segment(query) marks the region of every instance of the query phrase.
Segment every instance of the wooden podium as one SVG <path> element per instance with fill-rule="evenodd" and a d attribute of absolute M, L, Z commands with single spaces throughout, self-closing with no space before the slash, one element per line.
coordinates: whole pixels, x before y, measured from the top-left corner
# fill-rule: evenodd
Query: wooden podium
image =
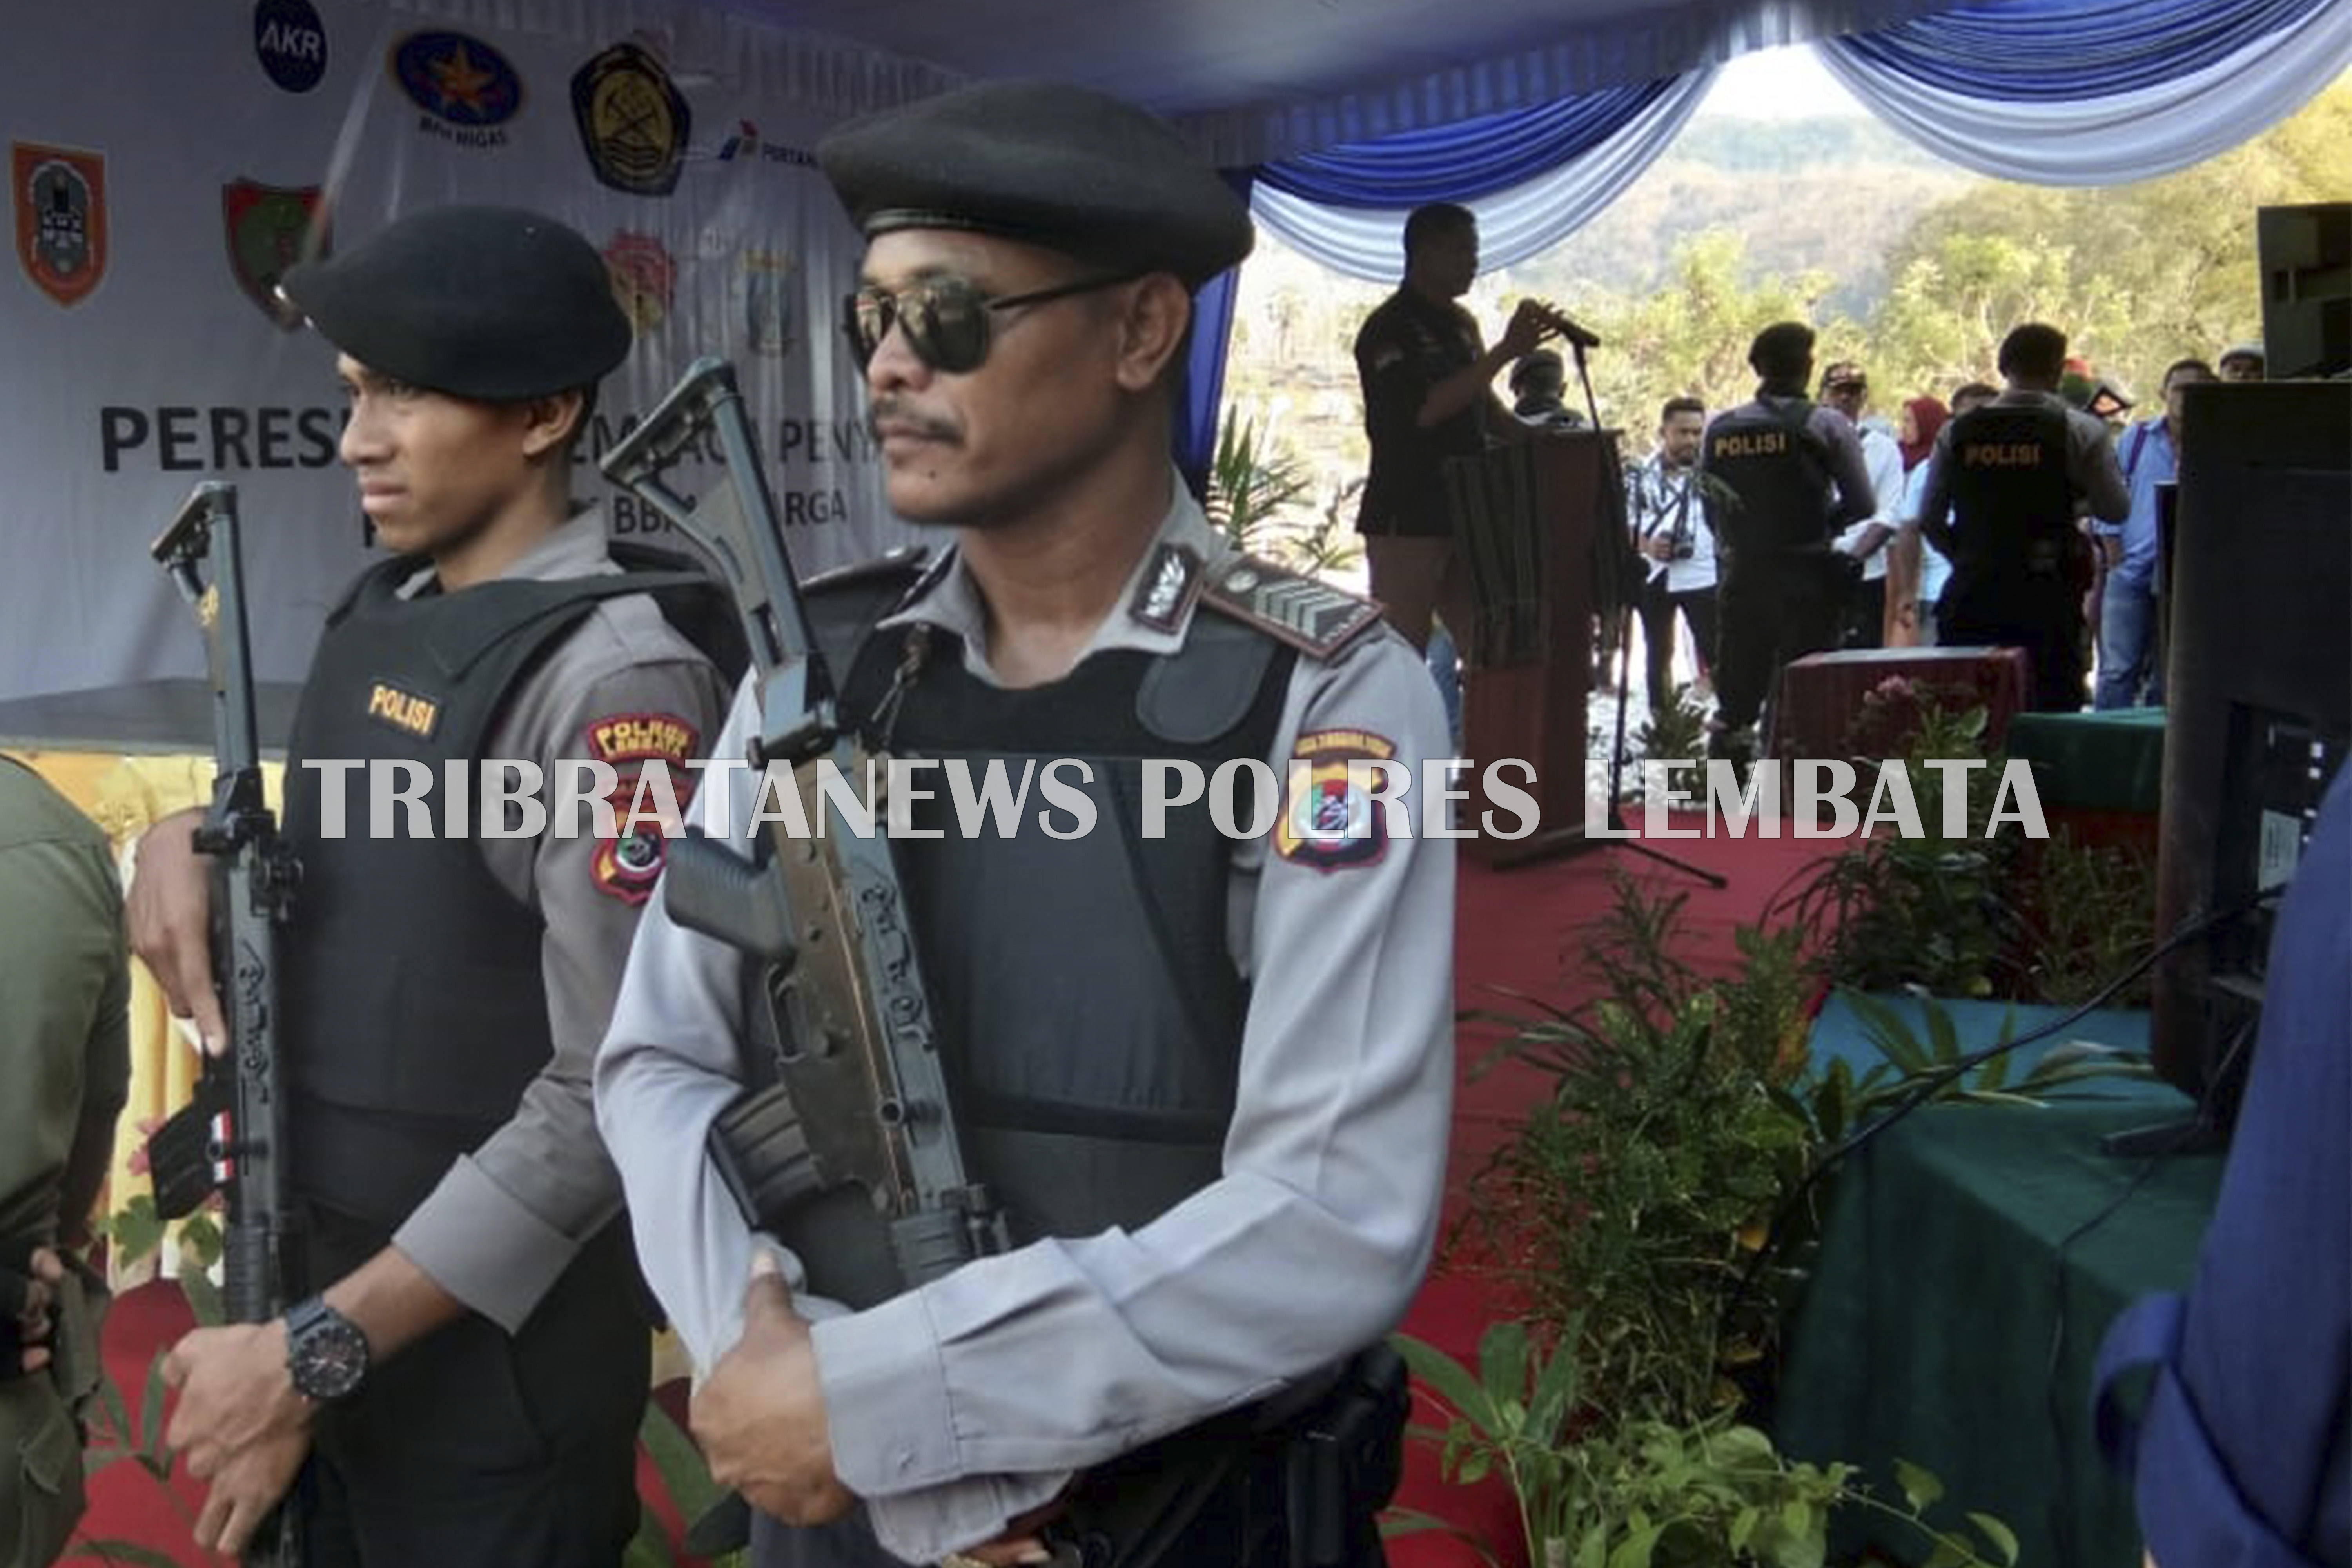
<path fill-rule="evenodd" d="M 1447 463 L 1446 478 L 1457 542 L 1476 593 L 1476 618 L 1466 637 L 1456 635 L 1465 658 L 1464 749 L 1473 765 L 1463 826 L 1483 831 L 1462 844 L 1463 853 L 1486 864 L 1508 865 L 1571 848 L 1583 841 L 1589 735 L 1587 709 L 1595 654 L 1594 616 L 1606 600 L 1594 590 L 1624 552 L 1623 497 L 1615 432 L 1564 431 L 1538 434 L 1532 441 Z M 1483 832 L 1484 814 L 1491 809 L 1507 830 L 1520 826 L 1522 813 L 1491 805 L 1483 782 L 1486 763 L 1506 757 L 1531 764 L 1535 779 L 1507 778 L 1538 801 L 1538 826 L 1524 837 L 1504 838 Z"/>

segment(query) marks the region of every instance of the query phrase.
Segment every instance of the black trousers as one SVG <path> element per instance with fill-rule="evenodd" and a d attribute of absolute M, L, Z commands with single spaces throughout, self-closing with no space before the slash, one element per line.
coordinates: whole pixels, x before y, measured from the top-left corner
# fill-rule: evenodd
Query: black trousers
<path fill-rule="evenodd" d="M 1792 659 L 1835 647 L 1853 574 L 1847 558 L 1826 551 L 1794 552 L 1745 552 L 1727 563 L 1718 593 L 1719 625 L 1716 729 L 1728 732 L 1755 725 L 1780 669 Z"/>
<path fill-rule="evenodd" d="M 1883 576 L 1874 580 L 1858 581 L 1848 590 L 1840 642 L 1842 648 L 1874 649 L 1884 646 L 1887 579 Z"/>
<path fill-rule="evenodd" d="M 1701 674 L 1711 672 L 1717 658 L 1717 608 L 1716 589 L 1712 586 L 1679 594 L 1669 593 L 1664 574 L 1644 582 L 1639 606 L 1643 629 L 1647 689 L 1653 709 L 1662 706 L 1673 683 L 1672 662 L 1675 647 L 1675 618 L 1678 613 L 1690 628 Z"/>
<path fill-rule="evenodd" d="M 2017 647 L 2026 649 L 2031 664 L 2031 710 L 2049 712 L 2076 712 L 2084 705 L 2086 666 L 2081 584 L 2067 574 L 1980 574 L 1956 569 L 1937 605 L 1938 643 L 1946 647 Z"/>
<path fill-rule="evenodd" d="M 636 1529 L 635 1436 L 648 1394 L 650 1328 L 624 1221 L 615 1221 L 587 1246 L 515 1336 L 471 1314 L 373 1369 L 365 1387 L 347 1404 L 320 1413 L 305 1481 L 310 1568 L 617 1568 Z M 374 1226 L 329 1217 L 313 1222 L 311 1278 L 331 1281 L 378 1250 L 385 1238 Z"/>

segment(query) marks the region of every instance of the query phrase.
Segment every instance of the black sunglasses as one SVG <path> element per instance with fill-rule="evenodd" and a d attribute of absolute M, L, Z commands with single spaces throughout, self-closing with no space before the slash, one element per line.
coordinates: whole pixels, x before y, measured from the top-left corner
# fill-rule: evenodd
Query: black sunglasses
<path fill-rule="evenodd" d="M 992 312 L 1082 294 L 1133 280 L 1135 273 L 1085 279 L 1041 289 L 991 298 L 970 279 L 950 276 L 937 277 L 895 290 L 870 284 L 849 295 L 845 301 L 843 325 L 861 366 L 867 364 L 895 325 L 904 332 L 909 347 L 929 367 L 955 374 L 973 371 L 985 362 L 992 343 Z"/>

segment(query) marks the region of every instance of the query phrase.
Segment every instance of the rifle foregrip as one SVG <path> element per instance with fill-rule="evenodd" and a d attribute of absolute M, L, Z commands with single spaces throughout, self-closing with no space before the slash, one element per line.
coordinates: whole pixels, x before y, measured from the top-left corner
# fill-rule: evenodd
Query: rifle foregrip
<path fill-rule="evenodd" d="M 224 1296 L 230 1320 L 242 1324 L 268 1321 L 283 1304 L 275 1274 L 275 1216 L 251 1215 L 227 1227 L 223 1252 Z"/>
<path fill-rule="evenodd" d="M 789 966 L 795 953 L 792 913 L 782 883 L 764 848 L 759 860 L 749 863 L 697 832 L 672 841 L 661 884 L 669 916 L 681 927 L 724 942 L 768 963 Z"/>

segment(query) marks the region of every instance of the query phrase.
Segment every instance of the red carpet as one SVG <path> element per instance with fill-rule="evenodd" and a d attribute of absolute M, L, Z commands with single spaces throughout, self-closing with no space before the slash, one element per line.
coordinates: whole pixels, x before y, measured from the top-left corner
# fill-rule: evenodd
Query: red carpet
<path fill-rule="evenodd" d="M 1723 891 L 1621 847 L 1505 870 L 1463 865 L 1456 929 L 1456 998 L 1461 1008 L 1519 1009 L 1495 986 L 1537 994 L 1562 1005 L 1579 1002 L 1577 934 L 1612 903 L 1611 872 L 1618 868 L 1663 890 L 1687 892 L 1685 958 L 1703 971 L 1730 967 L 1734 927 L 1756 921 L 1792 877 L 1836 845 L 1814 840 L 1696 840 L 1661 843 L 1660 849 L 1731 879 Z M 1465 1025 L 1458 1042 L 1459 1079 L 1449 1168 L 1448 1229 L 1459 1213 L 1467 1179 L 1498 1146 L 1542 1083 L 1507 1065 L 1474 1080 L 1471 1071 L 1498 1037 L 1493 1026 Z M 188 1542 L 198 1491 L 183 1479 L 168 1489 L 131 1459 L 111 1465 L 96 1479 L 83 1537 L 129 1541 L 190 1565 L 205 1561 Z M 1463 1489 L 1440 1479 L 1433 1449 L 1412 1447 L 1398 1501 L 1488 1537 L 1507 1568 L 1525 1568 L 1515 1508 L 1499 1481 Z M 1402 1328 L 1460 1359 L 1470 1359 L 1485 1326 L 1511 1309 L 1469 1264 L 1442 1256 Z M 189 1321 L 177 1289 L 167 1285 L 134 1290 L 116 1304 L 105 1335 L 109 1368 L 137 1414 L 149 1361 Z M 1476 1568 L 1483 1559 L 1469 1545 L 1434 1532 L 1395 1540 L 1390 1546 L 1391 1568 Z M 100 1561 L 86 1549 L 67 1562 Z"/>

